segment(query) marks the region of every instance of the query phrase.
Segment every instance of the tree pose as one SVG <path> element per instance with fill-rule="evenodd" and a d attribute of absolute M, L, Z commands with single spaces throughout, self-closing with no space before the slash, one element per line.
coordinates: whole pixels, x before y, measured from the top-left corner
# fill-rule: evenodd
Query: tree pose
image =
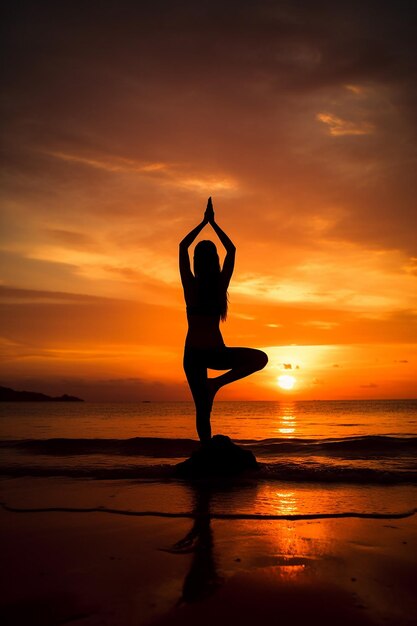
<path fill-rule="evenodd" d="M 268 358 L 265 353 L 256 349 L 239 347 L 226 347 L 220 329 L 220 320 L 225 321 L 227 316 L 228 302 L 227 290 L 233 273 L 236 248 L 230 239 L 215 221 L 211 198 L 209 198 L 203 220 L 183 238 L 179 246 L 179 258 L 180 272 L 186 305 L 188 325 L 184 354 L 184 368 L 196 408 L 196 427 L 201 442 L 206 445 L 211 439 L 210 415 L 215 394 L 223 386 L 247 376 L 265 367 Z M 207 224 L 211 225 L 226 250 L 226 255 L 222 269 L 215 244 L 208 240 L 201 241 L 195 246 L 193 264 L 194 274 L 191 270 L 188 248 Z M 216 377 L 208 378 L 207 369 L 228 371 Z"/>

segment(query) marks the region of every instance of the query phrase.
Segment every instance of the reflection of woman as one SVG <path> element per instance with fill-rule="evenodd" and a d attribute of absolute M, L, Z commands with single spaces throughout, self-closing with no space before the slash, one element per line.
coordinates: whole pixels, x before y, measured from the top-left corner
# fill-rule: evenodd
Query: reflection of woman
<path fill-rule="evenodd" d="M 221 584 L 221 579 L 218 573 L 213 552 L 213 535 L 211 527 L 210 504 L 212 493 L 209 485 L 195 485 L 195 502 L 194 511 L 195 519 L 191 530 L 168 551 L 179 554 L 193 552 L 193 556 L 190 568 L 184 580 L 181 601 L 188 603 L 199 601 L 213 593 Z"/>
<path fill-rule="evenodd" d="M 209 442 L 211 438 L 210 416 L 214 396 L 222 386 L 249 375 L 265 366 L 268 360 L 267 355 L 259 350 L 248 348 L 230 348 L 225 346 L 219 327 L 220 319 L 224 322 L 228 313 L 227 290 L 234 269 L 235 247 L 229 238 L 215 221 L 211 198 L 209 198 L 203 221 L 181 240 L 179 251 L 180 274 L 184 291 L 189 326 L 185 344 L 184 359 L 184 368 L 196 407 L 196 422 L 198 435 L 203 444 Z M 212 241 L 202 241 L 197 244 L 194 253 L 194 275 L 191 270 L 188 249 L 200 232 L 207 224 L 211 225 L 226 250 L 225 261 L 221 270 L 216 247 Z M 218 370 L 230 370 L 222 375 L 208 379 L 207 368 Z"/>

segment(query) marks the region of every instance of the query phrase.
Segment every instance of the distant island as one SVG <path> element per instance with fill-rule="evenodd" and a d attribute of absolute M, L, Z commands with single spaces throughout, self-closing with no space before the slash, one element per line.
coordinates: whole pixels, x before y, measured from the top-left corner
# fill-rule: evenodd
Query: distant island
<path fill-rule="evenodd" d="M 83 402 L 83 399 L 65 394 L 58 397 L 52 397 L 42 393 L 27 391 L 17 391 L 10 388 L 0 386 L 0 402 Z"/>

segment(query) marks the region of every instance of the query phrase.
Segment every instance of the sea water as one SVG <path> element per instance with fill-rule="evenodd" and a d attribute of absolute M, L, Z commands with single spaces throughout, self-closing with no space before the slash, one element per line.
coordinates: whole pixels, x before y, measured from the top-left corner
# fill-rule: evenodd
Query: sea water
<path fill-rule="evenodd" d="M 212 418 L 213 432 L 226 435 L 255 454 L 260 465 L 256 473 L 220 485 L 210 496 L 211 515 L 227 516 L 368 515 L 405 514 L 417 506 L 417 400 L 379 401 L 249 402 L 216 402 Z M 83 489 L 92 494 L 93 504 L 102 508 L 110 505 L 99 501 L 100 486 L 111 481 L 123 486 L 111 503 L 113 509 L 138 513 L 191 514 L 199 495 L 198 489 L 173 478 L 173 466 L 191 454 L 199 445 L 196 437 L 193 404 L 185 402 L 156 402 L 132 404 L 86 403 L 3 403 L 0 407 L 0 471 L 9 485 L 12 479 L 16 495 L 22 480 L 31 482 L 34 497 L 40 499 L 42 481 L 62 481 L 59 491 L 68 508 L 72 496 L 78 498 Z"/>

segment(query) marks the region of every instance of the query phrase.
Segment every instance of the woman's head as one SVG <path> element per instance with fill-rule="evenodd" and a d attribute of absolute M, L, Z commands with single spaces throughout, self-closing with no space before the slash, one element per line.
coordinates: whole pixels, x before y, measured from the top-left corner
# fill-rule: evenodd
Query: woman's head
<path fill-rule="evenodd" d="M 194 252 L 194 273 L 197 278 L 208 279 L 218 277 L 220 274 L 220 263 L 219 258 L 215 244 L 211 241 L 207 240 L 202 240 L 196 246 Z"/>

